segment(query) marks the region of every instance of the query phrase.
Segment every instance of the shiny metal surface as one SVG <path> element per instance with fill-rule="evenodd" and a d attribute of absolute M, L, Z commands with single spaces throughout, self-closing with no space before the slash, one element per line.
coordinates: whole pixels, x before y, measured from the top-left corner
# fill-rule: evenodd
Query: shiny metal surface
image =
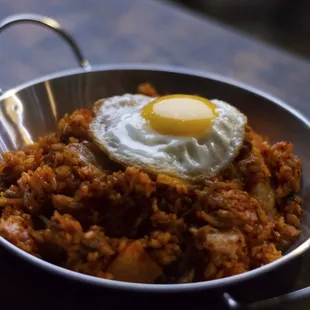
<path fill-rule="evenodd" d="M 5 92 L 0 98 L 0 151 L 17 150 L 35 141 L 40 136 L 47 134 L 56 129 L 57 122 L 65 113 L 69 113 L 78 108 L 91 106 L 99 98 L 120 94 L 137 92 L 137 84 L 148 81 L 153 84 L 161 94 L 180 93 L 196 94 L 209 98 L 217 98 L 228 102 L 235 106 L 247 115 L 251 126 L 261 134 L 269 136 L 271 141 L 287 140 L 294 143 L 295 151 L 300 157 L 303 163 L 303 181 L 302 196 L 305 213 L 302 226 L 302 233 L 299 239 L 285 256 L 270 264 L 244 274 L 222 279 L 198 283 L 171 285 L 158 285 L 127 283 L 96 278 L 67 270 L 43 261 L 24 252 L 0 237 L 0 245 L 12 252 L 21 258 L 45 270 L 76 281 L 108 288 L 142 292 L 163 293 L 221 289 L 228 288 L 236 283 L 249 280 L 283 265 L 307 250 L 310 246 L 310 218 L 309 214 L 310 202 L 310 150 L 307 146 L 310 136 L 310 123 L 304 116 L 284 103 L 253 88 L 215 75 L 180 68 L 137 65 L 109 66 L 95 67 L 90 71 L 79 69 L 63 72 L 41 78 Z M 241 306 L 227 293 L 228 306 L 236 308 Z M 310 294 L 298 294 L 304 297 Z"/>
<path fill-rule="evenodd" d="M 91 67 L 87 59 L 83 55 L 72 36 L 63 29 L 57 21 L 53 19 L 48 17 L 35 14 L 17 14 L 8 17 L 0 22 L 0 33 L 9 27 L 16 24 L 27 23 L 32 23 L 40 25 L 49 28 L 60 35 L 68 44 L 71 48 L 80 66 L 86 70 L 90 70 Z M 0 89 L 0 95 L 2 92 L 1 87 Z"/>

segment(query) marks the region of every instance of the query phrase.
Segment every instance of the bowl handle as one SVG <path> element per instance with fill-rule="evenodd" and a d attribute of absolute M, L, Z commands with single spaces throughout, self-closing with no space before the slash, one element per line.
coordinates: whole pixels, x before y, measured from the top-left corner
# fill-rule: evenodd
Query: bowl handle
<path fill-rule="evenodd" d="M 310 287 L 305 287 L 307 288 L 300 289 L 293 292 L 282 295 L 275 297 L 259 301 L 247 304 L 241 303 L 236 300 L 228 293 L 224 293 L 223 296 L 224 301 L 228 307 L 228 309 L 235 310 L 250 310 L 271 309 L 275 309 L 276 307 L 286 305 L 290 303 L 310 299 Z"/>
<path fill-rule="evenodd" d="M 0 33 L 7 28 L 12 25 L 20 23 L 33 23 L 41 25 L 47 27 L 51 29 L 57 33 L 68 43 L 72 50 L 80 66 L 87 71 L 91 69 L 91 66 L 88 61 L 83 55 L 80 49 L 75 41 L 72 36 L 65 31 L 56 20 L 45 16 L 33 14 L 17 14 L 8 17 L 1 21 L 0 22 Z M 1 87 L 0 89 L 0 95 L 2 92 Z"/>

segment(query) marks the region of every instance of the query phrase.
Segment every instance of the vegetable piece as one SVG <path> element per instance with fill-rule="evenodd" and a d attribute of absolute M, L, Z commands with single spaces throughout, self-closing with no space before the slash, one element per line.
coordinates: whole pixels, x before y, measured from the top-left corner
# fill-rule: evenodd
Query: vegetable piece
<path fill-rule="evenodd" d="M 269 216 L 269 217 L 274 218 L 275 214 L 276 214 L 275 205 L 275 196 L 271 186 L 269 180 L 261 180 L 261 181 L 253 185 L 251 189 L 250 194 L 251 196 L 259 201 L 262 207 Z"/>
<path fill-rule="evenodd" d="M 156 279 L 161 273 L 161 269 L 151 258 L 145 251 L 141 242 L 139 241 L 135 241 L 124 249 L 114 260 L 108 268 L 108 272 L 113 274 L 115 280 L 123 281 L 127 282 L 146 283 L 153 283 Z"/>

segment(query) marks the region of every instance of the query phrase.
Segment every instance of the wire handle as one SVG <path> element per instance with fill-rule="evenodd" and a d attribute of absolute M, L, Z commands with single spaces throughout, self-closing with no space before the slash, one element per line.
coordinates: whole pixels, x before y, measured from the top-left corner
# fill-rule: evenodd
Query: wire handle
<path fill-rule="evenodd" d="M 9 27 L 15 24 L 24 23 L 33 23 L 41 25 L 47 27 L 51 29 L 57 33 L 68 43 L 72 50 L 80 66 L 87 71 L 91 70 L 91 66 L 88 61 L 83 55 L 80 49 L 75 41 L 71 35 L 65 31 L 57 21 L 51 18 L 45 16 L 34 14 L 15 14 L 17 15 L 12 15 L 6 18 L 0 22 L 0 33 Z M 1 87 L 0 89 L 0 95 L 2 92 Z"/>

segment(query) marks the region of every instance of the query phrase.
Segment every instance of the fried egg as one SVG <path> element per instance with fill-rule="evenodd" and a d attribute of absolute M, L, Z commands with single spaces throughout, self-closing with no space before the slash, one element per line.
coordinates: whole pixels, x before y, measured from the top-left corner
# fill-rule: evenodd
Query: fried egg
<path fill-rule="evenodd" d="M 210 100 L 197 96 L 179 94 L 160 97 L 156 98 L 137 94 L 126 94 L 103 99 L 95 103 L 95 115 L 90 125 L 90 134 L 96 144 L 114 161 L 126 166 L 136 166 L 147 172 L 154 174 L 162 173 L 193 182 L 197 182 L 215 176 L 227 166 L 236 156 L 243 143 L 247 119 L 245 115 L 227 103 L 216 99 Z"/>

